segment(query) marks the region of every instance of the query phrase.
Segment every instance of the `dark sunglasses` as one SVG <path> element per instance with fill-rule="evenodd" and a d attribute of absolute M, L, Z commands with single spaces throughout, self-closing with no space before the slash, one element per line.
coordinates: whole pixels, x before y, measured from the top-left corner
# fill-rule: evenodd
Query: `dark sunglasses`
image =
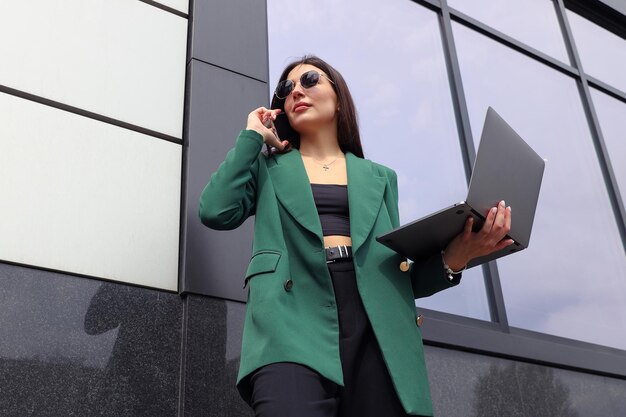
<path fill-rule="evenodd" d="M 303 88 L 307 89 L 312 87 L 318 84 L 320 80 L 321 76 L 323 76 L 329 81 L 333 84 L 335 83 L 327 76 L 314 70 L 310 70 L 302 74 L 300 78 L 300 83 Z M 274 93 L 277 98 L 282 100 L 289 96 L 295 87 L 295 82 L 291 80 L 287 79 L 278 83 Z"/>

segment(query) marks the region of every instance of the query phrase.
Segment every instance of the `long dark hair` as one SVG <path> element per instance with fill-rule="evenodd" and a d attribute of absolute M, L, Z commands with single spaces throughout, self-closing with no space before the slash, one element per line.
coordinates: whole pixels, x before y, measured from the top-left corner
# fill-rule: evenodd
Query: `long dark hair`
<path fill-rule="evenodd" d="M 311 55 L 306 55 L 301 58 L 290 63 L 283 71 L 278 82 L 285 80 L 290 72 L 299 65 L 308 64 L 316 67 L 324 72 L 332 82 L 331 85 L 337 96 L 337 101 L 339 110 L 337 114 L 337 133 L 340 149 L 344 152 L 350 152 L 359 157 L 364 158 L 358 125 L 356 109 L 347 84 L 341 74 L 329 64 L 317 56 Z M 288 140 L 293 147 L 299 149 L 300 143 L 300 135 L 291 127 L 286 116 L 284 107 L 285 99 L 279 99 L 273 94 L 271 105 L 271 109 L 282 109 L 282 115 L 277 119 L 276 124 L 281 136 L 281 140 Z M 289 148 L 284 151 L 273 151 L 276 153 L 288 152 Z"/>

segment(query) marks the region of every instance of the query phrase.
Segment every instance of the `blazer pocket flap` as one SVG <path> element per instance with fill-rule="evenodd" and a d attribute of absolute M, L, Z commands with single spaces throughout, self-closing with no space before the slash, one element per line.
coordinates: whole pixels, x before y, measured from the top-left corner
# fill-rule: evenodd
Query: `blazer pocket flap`
<path fill-rule="evenodd" d="M 262 273 L 273 272 L 276 270 L 281 254 L 278 252 L 263 251 L 255 254 L 252 258 L 250 262 L 245 276 L 247 282 L 253 276 Z"/>

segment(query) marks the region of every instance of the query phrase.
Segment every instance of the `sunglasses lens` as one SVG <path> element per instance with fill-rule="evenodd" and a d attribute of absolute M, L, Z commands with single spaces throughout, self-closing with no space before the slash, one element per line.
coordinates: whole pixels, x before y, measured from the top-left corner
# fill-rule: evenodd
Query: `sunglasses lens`
<path fill-rule="evenodd" d="M 314 71 L 308 71 L 301 75 L 300 81 L 301 85 L 305 88 L 309 88 L 314 86 L 318 84 L 320 76 L 318 72 Z"/>
<path fill-rule="evenodd" d="M 292 92 L 295 85 L 293 81 L 287 79 L 280 82 L 277 86 L 274 93 L 278 99 L 285 99 Z M 300 79 L 300 83 L 303 88 L 310 88 L 318 84 L 320 79 L 320 75 L 317 71 L 311 70 L 301 75 Z"/>
<path fill-rule="evenodd" d="M 282 99 L 286 98 L 291 92 L 293 89 L 294 85 L 292 81 L 287 79 L 280 82 L 277 86 L 275 90 L 275 94 L 277 98 Z"/>

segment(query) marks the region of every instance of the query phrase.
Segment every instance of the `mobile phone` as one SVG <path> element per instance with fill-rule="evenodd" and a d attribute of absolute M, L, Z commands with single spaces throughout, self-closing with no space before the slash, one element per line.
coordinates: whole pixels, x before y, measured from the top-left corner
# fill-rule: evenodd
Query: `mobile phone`
<path fill-rule="evenodd" d="M 271 117 L 268 117 L 263 123 L 265 127 L 271 130 L 279 141 L 281 141 L 273 121 Z"/>
<path fill-rule="evenodd" d="M 289 141 L 290 145 L 288 146 L 292 146 L 299 141 L 299 135 L 292 128 L 285 113 L 281 111 L 277 116 L 275 120 L 269 118 L 262 123 L 269 129 L 271 129 L 279 141 L 281 142 L 285 140 Z"/>
<path fill-rule="evenodd" d="M 292 129 L 287 117 L 286 113 L 281 112 L 273 122 L 274 129 L 277 136 L 280 140 L 288 140 L 292 145 L 297 136 L 298 137 L 296 132 Z"/>

